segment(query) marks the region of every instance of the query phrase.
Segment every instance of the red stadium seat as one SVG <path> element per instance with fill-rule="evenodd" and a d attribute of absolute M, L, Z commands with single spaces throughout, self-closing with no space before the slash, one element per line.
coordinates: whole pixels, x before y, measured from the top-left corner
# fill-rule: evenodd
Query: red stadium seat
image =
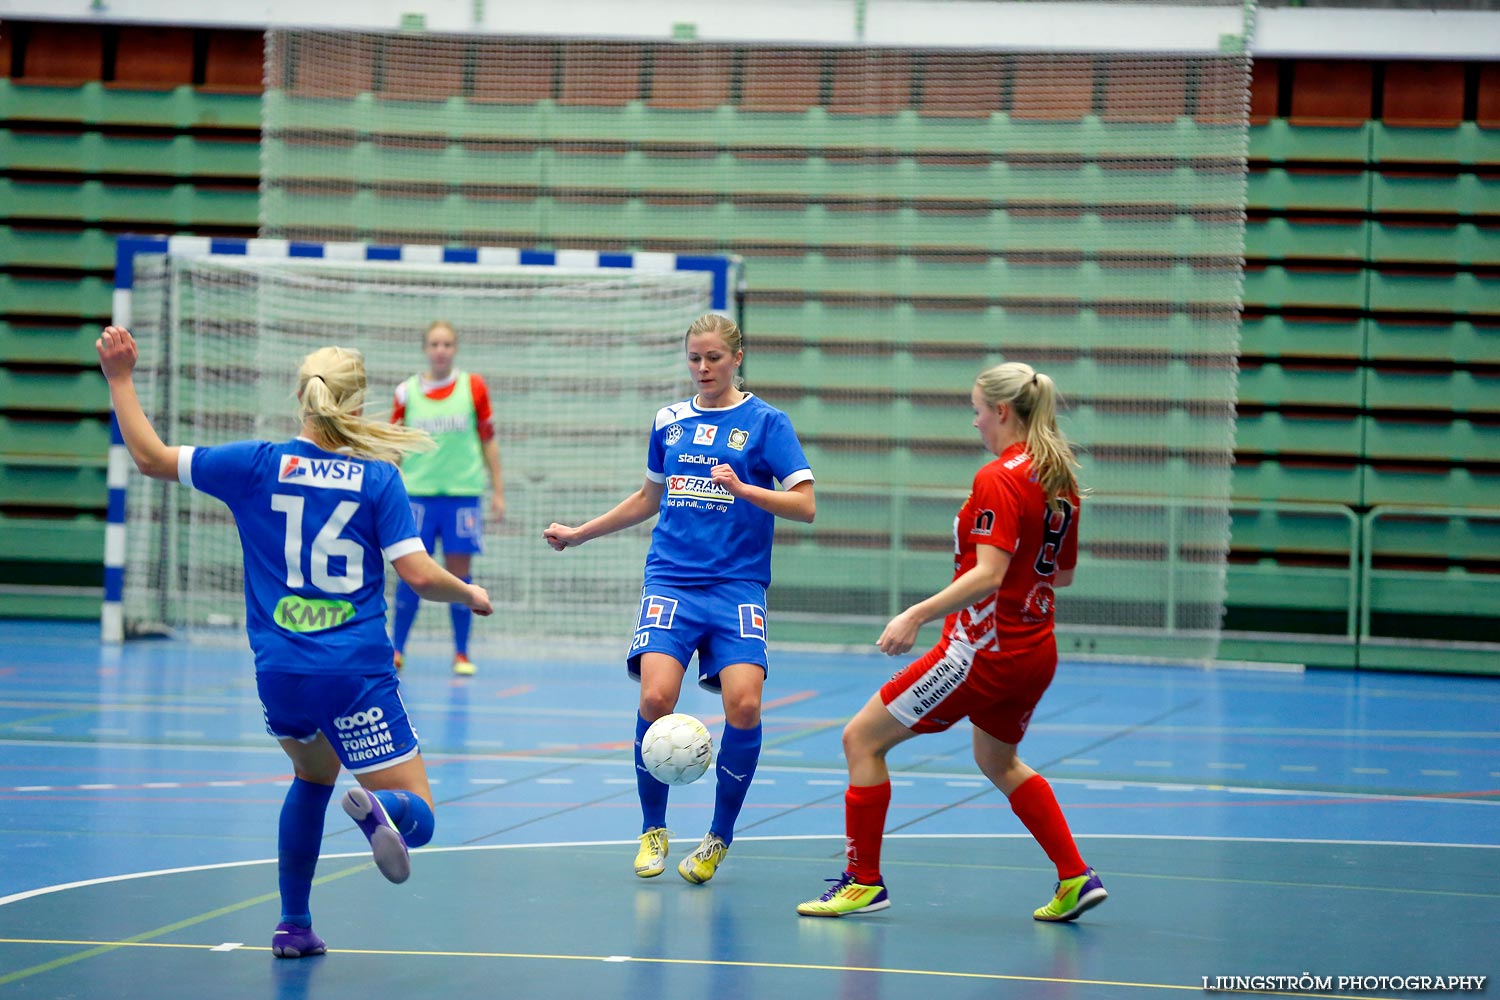
<path fill-rule="evenodd" d="M 258 93 L 263 90 L 264 62 L 264 34 L 258 31 L 212 30 L 208 34 L 203 87 L 204 91 L 224 93 Z"/>
<path fill-rule="evenodd" d="M 632 43 L 568 42 L 564 48 L 561 104 L 571 106 L 620 107 L 638 99 L 640 92 L 642 47 Z"/>
<path fill-rule="evenodd" d="M 557 63 L 555 47 L 548 43 L 508 42 L 497 45 L 487 45 L 480 49 L 474 68 L 472 99 L 477 102 L 503 104 L 529 104 L 553 98 Z"/>
<path fill-rule="evenodd" d="M 383 98 L 410 101 L 441 101 L 462 94 L 467 43 L 463 40 L 416 37 L 396 37 L 386 41 L 379 95 Z"/>
<path fill-rule="evenodd" d="M 745 52 L 740 104 L 741 111 L 801 113 L 819 104 L 823 53 L 795 50 L 774 50 L 752 49 Z"/>
<path fill-rule="evenodd" d="M 113 86 L 146 90 L 155 89 L 167 90 L 193 82 L 194 56 L 194 33 L 190 28 L 121 27 L 118 35 Z"/>
<path fill-rule="evenodd" d="M 892 115 L 908 107 L 911 88 L 911 57 L 908 53 L 891 51 L 846 51 L 835 54 L 829 111 L 843 114 Z"/>
<path fill-rule="evenodd" d="M 1455 128 L 1463 121 L 1465 66 L 1456 63 L 1393 62 L 1386 65 L 1383 88 L 1383 121 L 1388 125 L 1412 127 Z"/>
<path fill-rule="evenodd" d="M 1250 120 L 1251 125 L 1264 125 L 1278 115 L 1280 95 L 1279 85 L 1280 81 L 1281 64 L 1278 60 L 1264 59 L 1254 59 L 1251 69 Z"/>
<path fill-rule="evenodd" d="M 1012 91 L 1011 117 L 1025 120 L 1079 121 L 1091 113 L 1094 88 L 1094 64 L 1091 58 L 1072 56 L 1035 56 L 1016 60 Z"/>
<path fill-rule="evenodd" d="M 103 30 L 91 25 L 37 23 L 31 25 L 24 52 L 24 72 L 18 82 L 43 85 L 74 86 L 101 79 L 103 67 Z"/>
<path fill-rule="evenodd" d="M 1373 108 L 1373 65 L 1367 61 L 1321 60 L 1299 60 L 1296 65 L 1291 100 L 1291 121 L 1293 125 L 1351 127 L 1363 126 L 1370 118 Z"/>
<path fill-rule="evenodd" d="M 288 54 L 293 61 L 290 90 L 294 95 L 309 97 L 348 98 L 373 90 L 376 43 L 372 37 L 360 35 L 309 35 L 298 38 L 296 50 Z"/>
<path fill-rule="evenodd" d="M 1182 59 L 1114 57 L 1099 63 L 1098 70 L 1103 79 L 1104 99 L 1103 119 L 1112 123 L 1162 124 L 1174 122 L 1185 113 L 1188 93 L 1188 66 Z"/>
<path fill-rule="evenodd" d="M 969 117 L 986 118 L 1001 109 L 1003 80 L 1008 63 L 1004 56 L 955 54 L 951 55 L 929 55 L 925 61 L 918 112 L 926 117 Z"/>
<path fill-rule="evenodd" d="M 1500 128 L 1500 63 L 1491 62 L 1483 65 L 1480 69 L 1475 120 L 1480 127 L 1493 129 Z"/>
<path fill-rule="evenodd" d="M 733 53 L 730 49 L 693 46 L 661 46 L 654 51 L 651 91 L 647 104 L 655 109 L 706 110 L 729 104 L 731 95 L 731 76 L 733 68 Z"/>

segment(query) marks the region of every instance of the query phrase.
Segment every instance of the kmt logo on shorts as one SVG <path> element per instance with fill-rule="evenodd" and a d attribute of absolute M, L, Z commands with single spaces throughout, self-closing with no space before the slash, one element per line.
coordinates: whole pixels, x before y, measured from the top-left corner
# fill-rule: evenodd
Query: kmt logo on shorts
<path fill-rule="evenodd" d="M 670 598 L 648 595 L 642 599 L 640 615 L 637 630 L 652 627 L 671 629 L 679 601 Z"/>
<path fill-rule="evenodd" d="M 742 637 L 766 641 L 767 637 L 766 626 L 766 613 L 764 608 L 754 604 L 742 604 L 738 605 L 740 620 L 740 633 Z"/>

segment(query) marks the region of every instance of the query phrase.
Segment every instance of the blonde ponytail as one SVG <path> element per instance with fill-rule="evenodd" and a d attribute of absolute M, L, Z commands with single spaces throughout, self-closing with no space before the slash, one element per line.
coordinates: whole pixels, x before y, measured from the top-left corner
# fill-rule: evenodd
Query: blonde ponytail
<path fill-rule="evenodd" d="M 435 446 L 428 433 L 404 426 L 365 418 L 361 415 L 365 403 L 366 375 L 362 354 L 356 350 L 337 347 L 324 347 L 305 356 L 299 369 L 297 390 L 301 418 L 305 424 L 310 423 L 322 441 L 336 451 L 367 460 L 396 462 L 407 453 L 429 450 Z"/>
<path fill-rule="evenodd" d="M 1026 428 L 1026 450 L 1031 459 L 1036 478 L 1051 507 L 1057 499 L 1072 494 L 1084 495 L 1087 491 L 1080 487 L 1074 471 L 1079 465 L 1071 447 L 1057 425 L 1058 394 L 1053 379 L 1023 363 L 1011 362 L 991 367 L 980 373 L 976 382 L 987 404 L 992 407 L 1005 403 L 1011 405 Z"/>

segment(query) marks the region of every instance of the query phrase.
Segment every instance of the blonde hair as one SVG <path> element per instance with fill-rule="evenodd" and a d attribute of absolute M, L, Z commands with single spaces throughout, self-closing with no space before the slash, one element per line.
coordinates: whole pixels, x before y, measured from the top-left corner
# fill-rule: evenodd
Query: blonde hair
<path fill-rule="evenodd" d="M 977 376 L 976 383 L 987 405 L 993 408 L 1002 403 L 1010 404 L 1026 429 L 1025 444 L 1038 483 L 1044 492 L 1049 506 L 1055 506 L 1056 499 L 1072 494 L 1084 495 L 1087 491 L 1081 488 L 1074 472 L 1080 466 L 1070 445 L 1057 426 L 1058 394 L 1053 379 L 1024 363 L 1010 362 L 988 368 Z"/>
<path fill-rule="evenodd" d="M 718 313 L 706 313 L 695 320 L 689 327 L 684 338 L 684 345 L 694 335 L 708 333 L 720 333 L 732 355 L 743 351 L 743 335 L 736 323 L 726 315 Z M 743 380 L 737 374 L 734 378 L 734 384 L 737 389 L 743 386 Z"/>
<path fill-rule="evenodd" d="M 435 329 L 446 329 L 453 335 L 456 346 L 458 336 L 456 330 L 450 322 L 446 320 L 435 320 L 428 326 L 424 332 L 422 340 L 423 346 L 426 346 L 427 338 Z"/>
<path fill-rule="evenodd" d="M 357 350 L 331 346 L 313 351 L 303 359 L 298 374 L 299 414 L 333 450 L 360 458 L 378 461 L 397 462 L 406 453 L 430 450 L 435 445 L 429 433 L 404 426 L 361 417 L 367 386 L 363 355 Z"/>

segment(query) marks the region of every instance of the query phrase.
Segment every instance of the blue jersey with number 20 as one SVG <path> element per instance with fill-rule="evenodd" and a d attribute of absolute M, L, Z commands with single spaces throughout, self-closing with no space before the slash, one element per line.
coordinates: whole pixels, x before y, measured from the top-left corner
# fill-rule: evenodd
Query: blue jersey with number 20
<path fill-rule="evenodd" d="M 179 482 L 223 501 L 233 513 L 243 547 L 247 630 L 257 669 L 297 673 L 377 674 L 393 670 L 392 648 L 385 629 L 384 562 L 423 549 L 398 469 L 390 463 L 364 460 L 323 450 L 304 438 L 281 443 L 251 441 L 179 450 Z"/>

